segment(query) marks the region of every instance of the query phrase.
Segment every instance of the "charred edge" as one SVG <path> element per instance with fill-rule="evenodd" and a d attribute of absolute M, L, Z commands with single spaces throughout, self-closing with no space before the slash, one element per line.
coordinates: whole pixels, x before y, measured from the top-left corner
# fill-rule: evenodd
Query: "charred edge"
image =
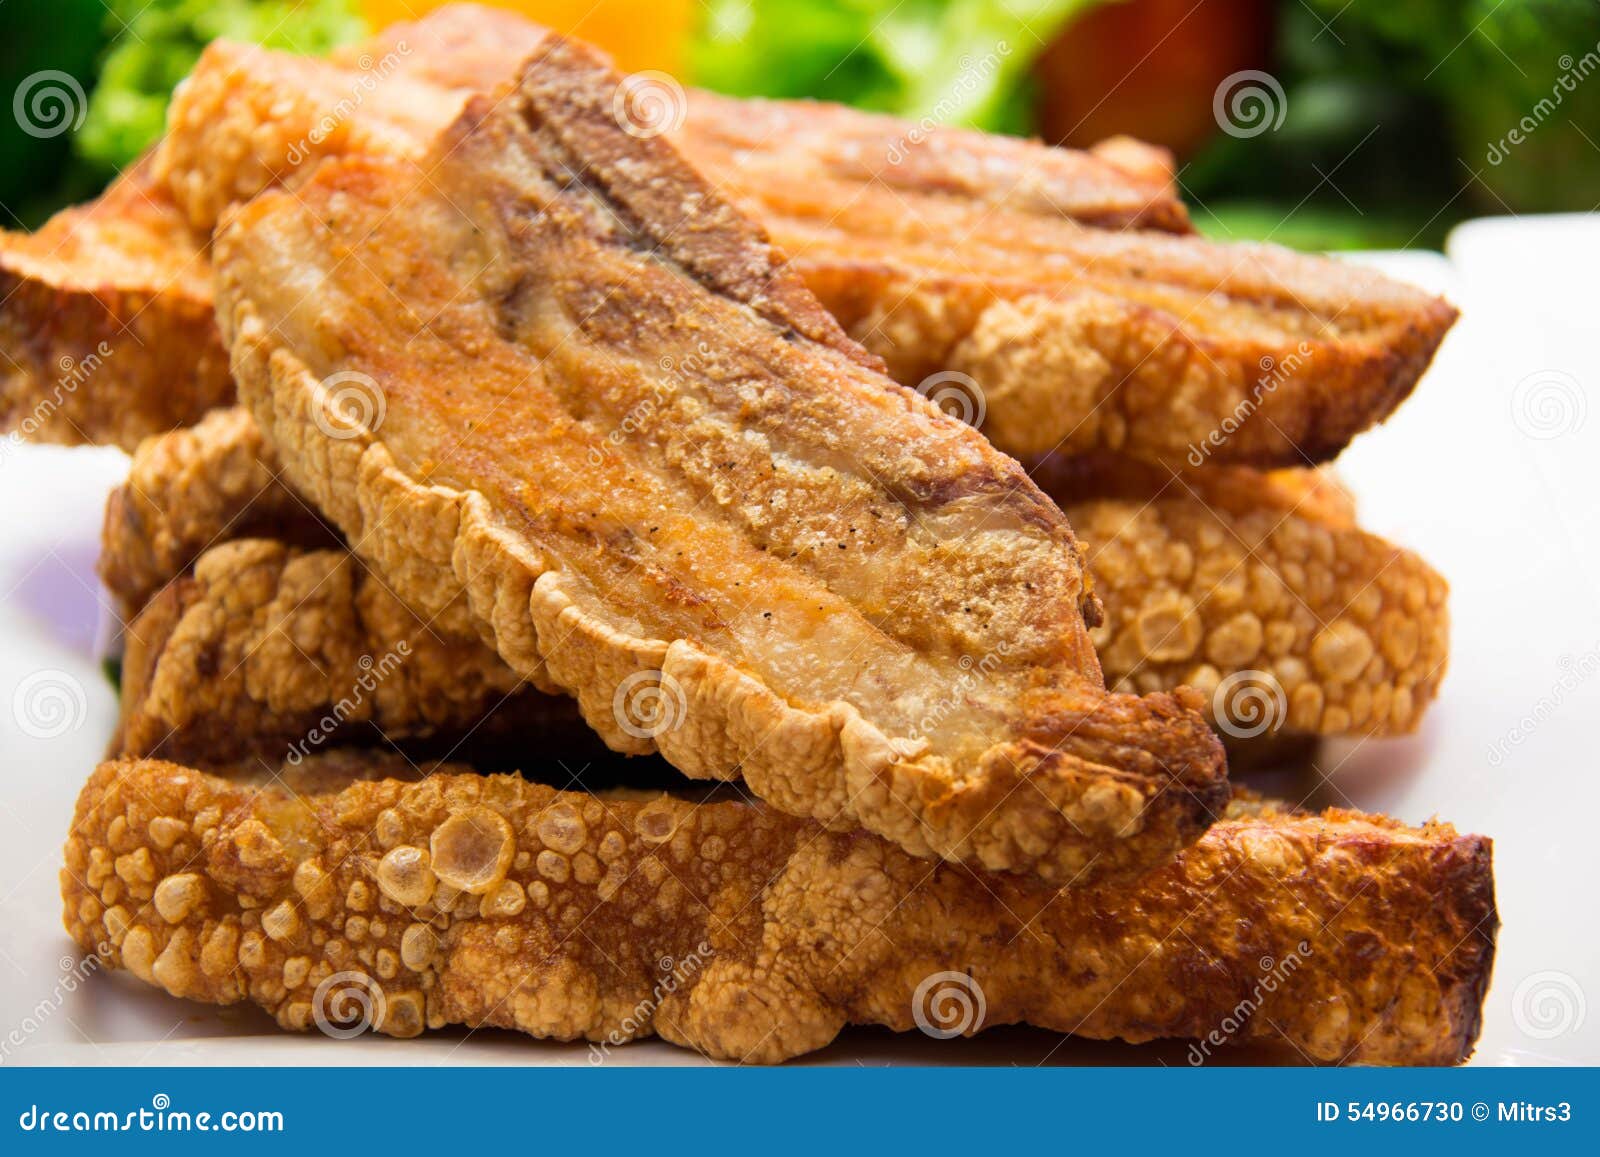
<path fill-rule="evenodd" d="M 1451 1018 L 1458 1026 L 1451 1062 L 1462 1063 L 1472 1055 L 1482 1030 L 1484 1003 L 1493 972 L 1500 923 L 1494 888 L 1492 839 L 1477 835 L 1457 838 L 1449 847 L 1443 889 L 1445 895 L 1456 897 L 1461 922 L 1468 927 L 1465 936 L 1435 968 L 1448 968 L 1458 956 L 1461 979 L 1457 993 L 1457 1015 Z"/>

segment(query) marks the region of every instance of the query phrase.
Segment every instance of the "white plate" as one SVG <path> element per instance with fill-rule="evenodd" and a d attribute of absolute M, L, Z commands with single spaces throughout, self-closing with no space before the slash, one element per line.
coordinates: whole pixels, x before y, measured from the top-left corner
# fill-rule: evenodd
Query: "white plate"
<path fill-rule="evenodd" d="M 1587 391 L 1600 386 L 1590 283 L 1600 263 L 1600 224 L 1589 217 L 1473 223 L 1453 235 L 1449 255 L 1379 254 L 1362 258 L 1452 297 L 1464 314 L 1417 393 L 1386 426 L 1360 438 L 1341 460 L 1341 473 L 1359 496 L 1363 524 L 1420 551 L 1452 581 L 1453 657 L 1440 701 L 1415 739 L 1330 745 L 1319 762 L 1318 802 L 1342 802 L 1419 822 L 1435 814 L 1494 838 L 1498 898 L 1504 926 L 1476 1064 L 1594 1063 L 1600 1060 L 1600 1012 L 1586 1009 L 1600 989 L 1591 889 L 1600 861 L 1600 776 L 1592 727 L 1600 728 L 1600 414 L 1589 415 Z M 110 737 L 116 704 L 93 656 L 100 595 L 93 572 L 103 500 L 127 466 L 117 452 L 20 447 L 0 443 L 0 715 L 4 786 L 0 802 L 0 1023 L 0 1055 L 5 1063 L 136 1064 L 328 1063 L 334 1046 L 340 1063 L 591 1063 L 587 1047 L 530 1041 L 508 1033 L 453 1033 L 404 1043 L 367 1038 L 337 1043 L 281 1034 L 258 1012 L 221 1010 L 171 999 L 121 976 L 95 975 L 77 983 L 72 946 L 61 929 L 56 872 L 75 794 Z M 1001 1029 L 968 1041 L 940 1042 L 870 1030 L 851 1031 L 816 1060 L 838 1063 L 1183 1063 L 1182 1045 L 1132 1047 L 1074 1042 L 1033 1030 Z M 688 1063 L 695 1057 L 648 1042 L 613 1053 L 613 1064 Z"/>

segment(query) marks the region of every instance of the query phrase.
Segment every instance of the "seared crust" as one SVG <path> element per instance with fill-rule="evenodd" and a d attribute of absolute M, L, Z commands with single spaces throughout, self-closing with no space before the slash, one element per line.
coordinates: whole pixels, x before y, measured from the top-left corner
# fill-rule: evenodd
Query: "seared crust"
<path fill-rule="evenodd" d="M 292 195 L 266 194 L 243 207 L 217 238 L 218 298 L 240 388 L 294 480 L 419 611 L 444 617 L 463 589 L 504 659 L 535 684 L 575 693 L 589 723 L 618 751 L 658 751 L 691 776 L 743 779 L 774 806 L 840 826 L 865 826 L 915 852 L 1068 880 L 1140 870 L 1194 838 L 1226 796 L 1220 747 L 1181 700 L 1106 697 L 1081 613 L 1094 613 L 1069 526 L 1019 469 L 965 426 L 881 377 L 769 253 L 759 232 L 714 197 L 664 142 L 627 135 L 610 112 L 616 77 L 590 52 L 552 40 L 511 95 L 473 101 L 427 162 L 425 189 L 402 163 L 354 158 L 325 164 Z M 380 432 L 340 411 L 321 378 L 371 381 L 383 409 Z M 677 727 L 629 726 L 618 703 L 651 679 L 663 684 Z M 395 309 L 400 284 L 410 316 L 435 318 L 421 335 Z M 319 272 L 314 306 L 294 287 Z M 506 428 L 501 404 L 513 390 L 517 422 Z M 683 205 L 693 204 L 695 228 L 681 229 Z"/>
<path fill-rule="evenodd" d="M 985 431 L 996 445 L 1020 457 L 1105 450 L 1177 465 L 1211 462 L 1276 467 L 1328 460 L 1363 430 L 1381 421 L 1409 394 L 1458 314 L 1450 304 L 1367 269 L 1269 246 L 1225 245 L 1149 232 L 1119 234 L 993 211 L 987 224 L 1004 239 L 989 249 L 949 246 L 961 227 L 950 212 L 931 209 L 899 219 L 900 237 L 873 221 L 824 212 L 827 192 L 807 188 L 804 203 L 781 209 L 765 200 L 759 216 L 818 298 L 903 383 L 925 382 L 936 374 L 966 375 L 986 407 Z"/>
<path fill-rule="evenodd" d="M 494 712 L 499 724 L 513 723 L 531 740 L 550 729 L 571 730 L 579 724 L 570 707 L 525 685 L 475 637 L 454 636 L 416 617 L 345 550 L 302 551 L 274 541 L 248 539 L 216 546 L 201 556 L 191 575 L 169 584 L 127 628 L 122 688 L 122 718 L 113 754 L 171 757 L 213 766 L 248 757 L 296 761 L 327 744 L 468 734 Z"/>
<path fill-rule="evenodd" d="M 1107 612 L 1093 635 L 1109 685 L 1127 692 L 1189 685 L 1206 695 L 1224 733 L 1239 736 L 1286 730 L 1318 734 L 1390 735 L 1414 732 L 1446 673 L 1449 645 L 1448 584 L 1423 559 L 1353 525 L 1348 496 L 1311 471 L 1263 475 L 1250 470 L 1213 468 L 1179 474 L 1102 460 L 1037 468 L 1034 475 L 1065 510 L 1088 550 L 1090 571 Z"/>
<path fill-rule="evenodd" d="M 1020 456 L 1105 449 L 1157 460 L 1292 465 L 1332 457 L 1355 434 L 1386 417 L 1409 392 L 1456 315 L 1447 303 L 1370 271 L 1269 246 L 1220 245 L 1160 231 L 1187 228 L 1148 154 L 1122 145 L 1125 169 L 1090 156 L 948 130 L 918 145 L 923 131 L 888 118 L 803 102 L 745 102 L 691 92 L 685 125 L 672 139 L 712 185 L 758 218 L 804 280 L 853 336 L 885 360 L 893 377 L 913 388 L 942 372 L 973 378 L 987 410 L 986 432 L 1000 449 Z M 346 128 L 304 151 L 305 127 L 349 83 L 324 65 L 217 44 L 174 104 L 174 131 L 162 148 L 161 163 L 198 225 L 208 225 L 222 206 L 292 172 L 295 157 L 379 152 L 410 156 L 430 102 L 424 86 L 397 78 Z M 435 125 L 460 105 L 461 85 L 483 82 L 453 70 L 447 53 L 432 53 L 434 94 Z M 504 44 L 522 47 L 538 32 L 523 24 Z M 1115 232 L 1099 225 L 1159 225 Z"/>
<path fill-rule="evenodd" d="M 0 231 L 0 429 L 42 442 L 115 444 L 131 451 L 144 436 L 197 420 L 205 411 L 232 398 L 233 388 L 213 317 L 209 262 L 204 253 L 205 236 L 192 233 L 145 161 L 118 178 L 96 202 L 62 211 L 31 235 Z"/>
<path fill-rule="evenodd" d="M 81 794 L 61 876 L 67 929 L 84 949 L 177 996 L 220 1003 L 252 1000 L 291 1030 L 339 1019 L 342 987 L 365 995 L 380 1031 L 400 1037 L 455 1023 L 612 1044 L 654 1034 L 720 1059 L 771 1063 L 825 1046 L 845 1024 L 947 1027 L 933 983 L 942 972 L 985 1010 L 950 1027 L 960 1031 L 1019 1021 L 1099 1039 L 1207 1038 L 1271 1041 L 1315 1062 L 1450 1065 L 1467 1057 L 1476 1038 L 1496 932 L 1490 841 L 1435 823 L 1417 829 L 1347 811 L 1296 817 L 1249 806 L 1133 886 L 1058 891 L 1014 877 L 979 878 L 958 865 L 929 865 L 872 836 L 840 834 L 746 803 L 693 804 L 667 797 L 614 800 L 443 767 L 422 782 L 305 783 L 298 772 L 256 788 L 163 762 L 105 763 Z"/>
<path fill-rule="evenodd" d="M 214 411 L 196 424 L 143 440 L 134 452 L 128 479 L 108 497 L 98 569 L 105 586 L 121 600 L 125 618 L 131 618 L 168 582 L 184 573 L 205 549 L 225 539 L 272 538 L 293 546 L 337 546 L 337 536 L 281 478 L 281 471 L 248 411 L 233 406 Z"/>
<path fill-rule="evenodd" d="M 1331 457 L 1356 433 L 1383 419 L 1410 390 L 1456 315 L 1446 303 L 1362 270 L 1269 247 L 1217 246 L 1186 235 L 1187 220 L 1153 151 L 1121 142 L 1092 155 L 947 129 L 926 130 L 889 118 L 805 102 L 746 102 L 695 92 L 676 142 L 715 186 L 756 214 L 816 294 L 903 384 L 916 387 L 938 372 L 970 376 L 985 398 L 990 439 L 1010 454 L 1112 450 L 1152 459 L 1283 465 Z M 144 349 L 102 371 L 78 391 L 84 404 L 41 435 L 134 443 L 139 435 L 187 421 L 230 396 L 209 321 L 203 257 L 183 222 L 208 232 L 226 206 L 327 156 L 369 153 L 410 156 L 459 109 L 467 91 L 495 84 L 545 33 L 516 16 L 452 6 L 321 63 L 217 42 L 173 103 L 173 132 L 158 150 L 158 170 L 183 210 L 173 209 L 165 189 L 131 209 L 115 198 L 91 211 L 107 219 L 130 212 L 124 255 L 114 230 L 84 231 L 83 255 L 72 265 L 20 271 L 6 329 L 19 352 L 47 332 L 82 352 L 94 347 L 96 309 L 61 311 L 50 290 L 61 281 L 81 300 L 88 269 L 127 267 L 117 299 L 153 305 L 137 313 Z M 33 370 L 11 378 L 11 426 L 51 391 L 32 354 L 14 354 Z M 177 292 L 161 270 L 166 264 L 192 271 Z M 66 235 L 80 210 L 51 226 Z M 57 243 L 10 237 L 7 246 Z M 201 362 L 191 386 L 186 357 Z M 357 98 L 352 115 L 328 117 Z M 153 239 L 179 237 L 163 252 Z"/>

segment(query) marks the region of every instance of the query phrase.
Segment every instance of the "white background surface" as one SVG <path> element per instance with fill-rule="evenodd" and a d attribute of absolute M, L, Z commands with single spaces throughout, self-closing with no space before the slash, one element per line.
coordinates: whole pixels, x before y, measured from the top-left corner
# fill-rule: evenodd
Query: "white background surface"
<path fill-rule="evenodd" d="M 1363 525 L 1423 553 L 1452 583 L 1453 657 L 1440 699 L 1414 739 L 1327 745 L 1308 780 L 1281 790 L 1421 821 L 1433 814 L 1493 837 L 1502 931 L 1476 1064 L 1600 1063 L 1600 956 L 1595 897 L 1600 855 L 1600 401 L 1585 393 L 1600 388 L 1593 282 L 1600 265 L 1600 219 L 1567 217 L 1478 222 L 1456 231 L 1448 260 L 1424 254 L 1375 255 L 1375 264 L 1451 297 L 1464 315 L 1415 395 L 1385 427 L 1361 437 L 1341 459 L 1341 474 L 1358 495 Z M 33 1015 L 41 1001 L 53 1004 L 75 954 L 61 926 L 57 871 L 74 798 L 112 733 L 116 700 L 92 656 L 100 595 L 93 572 L 104 497 L 124 474 L 127 460 L 114 451 L 18 447 L 0 442 L 0 1049 L 6 1064 L 463 1063 L 588 1063 L 588 1050 L 496 1032 L 445 1034 L 402 1043 L 366 1037 L 340 1042 L 282 1033 L 255 1011 L 219 1010 L 175 1000 L 119 975 L 93 975 L 42 1018 Z M 999 1029 L 967 1042 L 855 1029 L 815 1060 L 848 1063 L 1182 1063 L 1183 1046 L 1094 1045 L 1031 1030 Z M 75 725 L 52 739 L 29 737 L 12 709 L 40 671 L 64 672 L 83 689 L 83 700 L 64 703 Z M 691 1055 L 652 1041 L 616 1052 L 614 1063 L 685 1063 Z M 39 1021 L 19 1048 L 2 1042 L 31 1019 Z"/>

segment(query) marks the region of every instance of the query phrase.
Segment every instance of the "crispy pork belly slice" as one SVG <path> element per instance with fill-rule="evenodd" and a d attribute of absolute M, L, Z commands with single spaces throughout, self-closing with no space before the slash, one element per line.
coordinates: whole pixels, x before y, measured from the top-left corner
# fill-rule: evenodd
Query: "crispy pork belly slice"
<path fill-rule="evenodd" d="M 568 700 L 538 692 L 524 683 L 474 636 L 454 636 L 415 615 L 345 550 L 300 550 L 270 539 L 240 539 L 203 552 L 192 571 L 167 585 L 126 628 L 122 686 L 122 714 L 113 753 L 181 759 L 212 766 L 248 758 L 296 762 L 324 746 L 383 740 L 393 742 L 443 735 L 460 739 L 512 729 L 523 739 L 550 739 L 540 750 L 554 750 L 582 728 Z"/>
<path fill-rule="evenodd" d="M 1281 731 L 1328 735 L 1391 735 L 1415 732 L 1446 671 L 1449 648 L 1448 584 L 1423 558 L 1355 526 L 1350 497 L 1320 471 L 1263 472 L 1215 467 L 1179 472 L 1103 456 L 1071 461 L 1051 460 L 1033 469 L 1035 480 L 1062 505 L 1085 546 L 1090 574 L 1106 611 L 1093 636 L 1109 686 L 1128 692 L 1189 685 L 1207 695 L 1212 716 L 1225 734 L 1241 739 Z"/>
<path fill-rule="evenodd" d="M 335 52 L 330 64 L 220 41 L 213 44 L 174 104 L 172 137 L 163 146 L 163 167 L 195 226 L 209 230 L 225 207 L 323 155 L 340 155 L 364 148 L 407 150 L 449 121 L 463 92 L 490 90 L 503 83 L 544 40 L 548 30 L 505 11 L 458 3 L 386 28 L 365 42 Z M 1033 141 L 919 123 L 824 102 L 747 100 L 691 89 L 682 123 L 662 122 L 681 148 L 701 169 L 736 172 L 759 186 L 790 187 L 817 177 L 851 186 L 855 197 L 887 206 L 906 198 L 968 208 L 980 233 L 984 211 L 1003 206 L 1023 214 L 1075 220 L 1094 227 L 1190 232 L 1187 210 L 1173 195 L 1163 151 L 1125 139 L 1088 151 L 1048 147 Z M 278 136 L 251 127 L 271 123 L 303 130 Z M 205 155 L 220 140 L 233 147 L 222 155 Z M 626 90 L 619 97 L 620 116 L 629 114 Z M 656 131 L 640 119 L 638 131 Z"/>
<path fill-rule="evenodd" d="M 377 1031 L 404 1038 L 452 1024 L 509 1028 L 540 1037 L 612 1044 L 653 1035 L 728 1061 L 775 1062 L 826 1046 L 847 1023 L 956 1035 L 1017 1021 L 1096 1039 L 1194 1038 L 1210 1057 L 1236 1041 L 1278 1045 L 1290 1059 L 1381 1064 L 1456 1064 L 1473 1050 L 1497 934 L 1490 842 L 1434 822 L 1418 829 L 1354 812 L 1288 816 L 1262 804 L 1242 805 L 1171 862 L 1129 885 L 1059 890 L 1016 876 L 979 877 L 961 865 L 931 865 L 874 836 L 831 832 L 763 806 L 644 796 L 595 796 L 444 766 L 426 777 L 378 778 L 352 752 L 245 783 L 158 761 L 109 762 L 94 773 L 79 799 L 61 878 L 67 929 L 83 949 L 178 997 L 224 1004 L 252 1001 L 290 1029 L 361 1030 L 345 1020 L 364 1003 Z"/>
<path fill-rule="evenodd" d="M 1175 475 L 1105 456 L 1044 462 L 1035 478 L 1059 502 L 1085 543 L 1093 585 L 1106 608 L 1104 621 L 1090 633 L 1113 689 L 1146 694 L 1191 685 L 1207 696 L 1208 716 L 1223 710 L 1230 764 L 1279 761 L 1302 752 L 1306 735 L 1398 734 L 1414 730 L 1441 682 L 1449 640 L 1445 584 L 1421 559 L 1357 528 L 1351 497 L 1326 469 L 1260 473 L 1234 467 Z M 306 502 L 292 493 L 250 414 L 238 408 L 217 411 L 196 427 L 145 441 L 136 455 L 129 481 L 109 501 L 100 573 L 133 613 L 208 547 L 239 538 L 266 537 L 304 548 L 342 545 Z M 1346 617 L 1374 635 L 1380 662 L 1366 664 L 1356 686 L 1334 668 L 1335 640 L 1358 640 Z"/>
<path fill-rule="evenodd" d="M 1224 245 L 1152 229 L 1110 230 L 1090 206 L 1118 188 L 1141 197 L 1163 186 L 1090 156 L 955 132 L 937 149 L 913 145 L 897 165 L 888 162 L 912 128 L 853 110 L 794 102 L 746 102 L 690 91 L 675 143 L 715 187 L 759 219 L 814 292 L 903 384 L 916 386 L 941 373 L 975 382 L 990 439 L 1016 455 L 1112 450 L 1143 458 L 1290 465 L 1331 457 L 1355 434 L 1386 417 L 1414 385 L 1456 314 L 1445 302 L 1367 270 L 1270 246 Z M 430 72 L 393 76 L 333 133 L 317 136 L 309 128 L 355 79 L 324 63 L 215 44 L 174 104 L 173 130 L 157 159 L 197 227 L 208 227 L 226 205 L 302 170 L 313 157 L 369 152 L 411 156 L 420 150 L 426 122 L 441 124 L 459 107 L 465 78 L 441 63 Z"/>
<path fill-rule="evenodd" d="M 1086 546 L 1091 580 L 1106 609 L 1103 622 L 1090 632 L 1107 679 L 1115 689 L 1146 694 L 1191 685 L 1207 696 L 1208 715 L 1223 711 L 1230 763 L 1278 759 L 1302 751 L 1304 735 L 1385 735 L 1413 731 L 1440 685 L 1448 649 L 1446 585 L 1424 561 L 1356 527 L 1352 499 L 1327 470 L 1262 472 L 1221 467 L 1177 475 L 1111 456 L 1043 462 L 1035 478 L 1061 505 Z M 218 410 L 198 426 L 145 441 L 135 457 L 129 480 L 109 502 L 100 572 L 109 587 L 135 611 L 209 547 L 235 538 L 266 537 L 305 547 L 341 545 L 332 532 L 282 480 L 280 467 L 246 410 Z M 1357 649 L 1341 666 L 1341 641 Z"/>
<path fill-rule="evenodd" d="M 341 545 L 335 532 L 325 525 L 312 507 L 287 485 L 251 414 L 239 407 L 214 410 L 195 425 L 145 439 L 134 452 L 128 479 L 108 497 L 98 570 L 105 586 L 118 598 L 125 619 L 130 619 L 167 583 L 185 573 L 204 550 L 223 541 L 254 537 L 274 539 L 293 546 L 330 547 Z"/>
<path fill-rule="evenodd" d="M 1271 248 L 1215 245 L 1158 231 L 1187 228 L 1156 155 L 1123 142 L 1091 155 L 951 130 L 929 130 L 857 111 L 802 102 L 746 102 L 691 92 L 687 120 L 673 137 L 711 181 L 759 216 L 826 304 L 910 386 L 940 374 L 963 375 L 982 396 L 990 438 L 1012 454 L 1109 449 L 1154 459 L 1202 458 L 1270 465 L 1332 456 L 1354 433 L 1382 419 L 1410 390 L 1455 313 L 1444 303 L 1369 274 Z M 514 16 L 447 9 L 324 63 L 216 43 L 173 102 L 173 132 L 160 149 L 159 171 L 196 229 L 207 232 L 225 207 L 328 156 L 373 151 L 411 155 L 459 109 L 467 91 L 494 85 L 545 33 Z M 148 410 L 190 421 L 228 389 L 212 372 L 190 389 L 129 359 L 96 374 L 80 391 L 88 415 Z M 162 309 L 142 314 L 146 345 L 181 365 L 180 347 L 198 359 L 216 353 L 210 328 L 179 325 L 189 314 Z M 45 328 L 44 297 L 18 297 L 10 326 L 19 335 Z M 14 384 L 12 411 L 36 406 L 48 381 L 35 374 Z M 1120 235 L 1104 225 L 1150 225 Z M 168 208 L 163 227 L 182 223 Z"/>
<path fill-rule="evenodd" d="M 131 450 L 143 436 L 196 420 L 208 409 L 231 400 L 234 390 L 214 323 L 206 235 L 190 231 L 147 159 L 120 176 L 101 197 L 85 206 L 63 210 L 31 235 L 0 230 L 0 429 L 42 442 L 112 444 Z"/>
<path fill-rule="evenodd" d="M 761 221 L 818 298 L 902 382 L 936 387 L 951 375 L 964 379 L 994 444 L 1020 457 L 1105 450 L 1172 464 L 1215 462 L 1263 467 L 1294 466 L 1331 459 L 1356 434 L 1383 420 L 1409 395 L 1457 315 L 1447 302 L 1365 268 L 1264 245 L 1223 244 L 1147 231 L 1118 233 L 996 209 L 986 213 L 982 238 L 970 234 L 961 211 L 927 201 L 899 212 L 867 200 L 845 205 L 826 187 L 740 189 L 736 175 L 725 183 Z"/>
<path fill-rule="evenodd" d="M 366 157 L 326 163 L 292 193 L 266 194 L 240 208 L 216 240 L 219 311 L 239 386 L 290 477 L 421 614 L 449 619 L 463 591 L 504 659 L 535 684 L 575 694 L 588 722 L 617 750 L 661 753 L 694 777 L 738 776 L 777 807 L 840 826 L 865 826 L 915 852 L 1070 881 L 1148 868 L 1197 836 L 1226 795 L 1219 745 L 1182 700 L 1106 696 L 1084 619 L 1098 614 L 1068 522 L 1017 466 L 965 425 L 884 378 L 770 252 L 760 231 L 714 194 L 664 141 L 627 134 L 610 112 L 617 78 L 590 50 L 552 39 L 509 92 L 475 100 L 420 165 Z"/>

